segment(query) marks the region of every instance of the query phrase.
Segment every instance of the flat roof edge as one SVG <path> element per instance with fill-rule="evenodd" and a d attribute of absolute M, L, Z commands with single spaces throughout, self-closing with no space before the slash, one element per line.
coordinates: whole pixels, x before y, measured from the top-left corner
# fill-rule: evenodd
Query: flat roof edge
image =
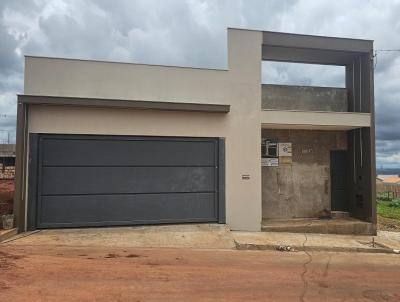
<path fill-rule="evenodd" d="M 306 50 L 308 49 L 312 50 L 329 51 L 353 52 L 366 53 L 370 52 L 373 48 L 373 40 L 368 40 L 347 38 L 323 36 L 318 36 L 299 34 L 295 34 L 275 32 L 269 32 L 263 31 L 263 46 L 273 46 L 291 49 L 292 48 L 298 48 Z"/>
<path fill-rule="evenodd" d="M 227 30 L 239 30 L 244 31 L 259 32 L 263 32 L 263 30 L 261 29 L 251 29 L 247 28 L 233 27 L 227 27 Z"/>
<path fill-rule="evenodd" d="M 282 35 L 301 36 L 306 37 L 325 38 L 337 39 L 346 40 L 350 40 L 361 41 L 372 42 L 375 41 L 371 39 L 355 38 L 344 37 L 332 36 L 317 35 L 309 34 L 303 34 L 286 32 L 276 31 L 271 31 L 259 29 L 254 29 L 235 27 L 229 27 L 226 29 L 249 31 L 255 31 L 265 33 Z"/>
<path fill-rule="evenodd" d="M 55 60 L 76 61 L 89 62 L 98 63 L 119 64 L 134 65 L 141 66 L 158 67 L 175 68 L 190 69 L 199 70 L 222 71 L 228 71 L 228 69 L 222 68 L 204 68 L 200 67 L 184 66 L 172 65 L 152 64 L 146 63 L 126 62 L 120 61 L 98 60 L 91 59 L 77 58 L 55 57 L 48 56 L 30 55 L 24 55 L 25 58 L 44 59 Z"/>
<path fill-rule="evenodd" d="M 276 86 L 294 88 L 313 88 L 331 90 L 347 90 L 346 88 L 342 87 L 324 86 L 316 86 L 298 85 L 280 84 L 275 84 L 265 83 L 261 83 L 262 87 L 271 86 Z"/>
<path fill-rule="evenodd" d="M 268 34 L 272 34 L 287 35 L 304 37 L 319 38 L 339 39 L 340 40 L 348 40 L 352 41 L 352 40 L 356 41 L 373 42 L 375 41 L 370 39 L 353 38 L 345 37 L 332 36 L 316 35 L 308 34 L 290 33 L 286 32 L 268 31 L 261 31 L 264 33 Z"/>
<path fill-rule="evenodd" d="M 230 110 L 230 105 L 222 104 L 196 103 L 172 102 L 164 102 L 152 101 L 136 100 L 114 99 L 93 98 L 79 97 L 44 96 L 36 95 L 28 95 L 22 94 L 18 96 L 18 102 L 25 104 L 48 105 L 84 106 L 85 107 L 114 108 L 130 109 L 151 110 L 180 111 L 205 112 L 216 113 L 228 113 Z"/>

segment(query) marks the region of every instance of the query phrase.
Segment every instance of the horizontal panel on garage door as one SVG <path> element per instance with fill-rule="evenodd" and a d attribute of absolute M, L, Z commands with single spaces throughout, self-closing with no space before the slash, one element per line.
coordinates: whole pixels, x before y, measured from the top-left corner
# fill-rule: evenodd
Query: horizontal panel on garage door
<path fill-rule="evenodd" d="M 214 203 L 210 202 L 214 198 L 213 193 L 189 194 L 155 194 L 119 195 L 99 195 L 77 196 L 47 196 L 43 197 L 41 213 L 42 227 L 50 227 L 55 224 L 59 226 L 104 225 L 110 225 L 117 224 L 121 225 L 130 224 L 139 224 L 169 222 L 184 222 L 209 221 L 215 214 Z M 60 210 L 64 215 L 59 215 Z"/>
<path fill-rule="evenodd" d="M 152 193 L 195 192 L 214 191 L 215 187 L 215 167 L 44 167 L 42 170 L 42 195 L 49 195 L 72 194 L 106 194 L 129 193 Z"/>
<path fill-rule="evenodd" d="M 223 184 L 220 179 L 219 165 L 221 161 L 219 150 L 219 140 L 214 138 L 183 138 L 81 135 L 54 135 L 44 134 L 37 137 L 37 202 L 35 210 L 36 226 L 40 228 L 89 226 L 192 222 L 216 222 L 224 216 L 220 209 L 219 197 Z"/>
<path fill-rule="evenodd" d="M 65 139 L 50 138 L 43 141 L 43 151 L 46 156 L 43 160 L 43 166 L 119 166 L 183 166 L 187 165 L 208 166 L 214 166 L 215 162 L 215 140 L 203 141 L 194 138 L 185 141 L 179 138 L 169 139 L 157 139 L 130 138 L 118 138 L 100 139 L 95 138 L 71 138 Z"/>

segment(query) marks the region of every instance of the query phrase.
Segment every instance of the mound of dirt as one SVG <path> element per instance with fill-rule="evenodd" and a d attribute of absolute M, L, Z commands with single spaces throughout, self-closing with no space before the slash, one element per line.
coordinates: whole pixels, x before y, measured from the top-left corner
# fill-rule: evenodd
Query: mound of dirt
<path fill-rule="evenodd" d="M 378 216 L 378 230 L 387 231 L 391 231 L 400 232 L 400 222 L 399 220 L 383 217 L 379 215 Z"/>

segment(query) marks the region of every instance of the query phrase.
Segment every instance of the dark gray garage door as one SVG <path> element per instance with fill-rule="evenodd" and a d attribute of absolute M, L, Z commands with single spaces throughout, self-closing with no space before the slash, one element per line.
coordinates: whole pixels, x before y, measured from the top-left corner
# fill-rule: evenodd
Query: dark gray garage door
<path fill-rule="evenodd" d="M 192 222 L 223 222 L 224 218 L 223 195 L 223 173 L 219 167 L 223 158 L 222 143 L 219 139 L 209 138 L 132 137 L 65 135 L 32 135 L 31 140 L 32 157 L 37 157 L 36 166 L 31 163 L 32 173 L 38 177 L 30 176 L 30 184 L 35 187 L 31 192 L 30 225 L 40 228 L 121 225 Z"/>

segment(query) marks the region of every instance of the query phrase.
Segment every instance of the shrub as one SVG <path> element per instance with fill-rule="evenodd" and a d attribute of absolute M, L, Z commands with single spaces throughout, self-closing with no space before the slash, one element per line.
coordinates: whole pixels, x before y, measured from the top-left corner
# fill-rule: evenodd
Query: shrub
<path fill-rule="evenodd" d="M 399 199 L 396 199 L 392 200 L 392 202 L 388 203 L 388 206 L 391 207 L 396 208 L 400 208 L 400 201 Z"/>

